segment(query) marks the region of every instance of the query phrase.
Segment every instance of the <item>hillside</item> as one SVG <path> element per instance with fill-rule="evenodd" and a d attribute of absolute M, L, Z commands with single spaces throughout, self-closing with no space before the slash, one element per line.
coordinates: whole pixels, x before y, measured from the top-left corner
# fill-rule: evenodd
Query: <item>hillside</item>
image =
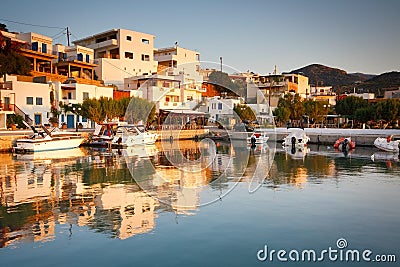
<path fill-rule="evenodd" d="M 395 88 L 400 87 L 400 72 L 393 71 L 393 72 L 384 73 L 367 80 L 361 84 L 359 84 L 358 88 L 362 88 L 365 91 L 377 93 L 379 95 L 383 94 L 383 90 L 392 88 L 391 89 Z"/>
<path fill-rule="evenodd" d="M 349 74 L 345 71 L 340 69 L 330 67 L 319 64 L 312 64 L 307 66 L 294 70 L 290 72 L 291 74 L 296 73 L 301 73 L 309 78 L 309 83 L 315 86 L 318 82 L 318 85 L 335 86 L 349 85 L 358 82 L 362 82 L 375 76 L 373 75 L 359 73 Z"/>

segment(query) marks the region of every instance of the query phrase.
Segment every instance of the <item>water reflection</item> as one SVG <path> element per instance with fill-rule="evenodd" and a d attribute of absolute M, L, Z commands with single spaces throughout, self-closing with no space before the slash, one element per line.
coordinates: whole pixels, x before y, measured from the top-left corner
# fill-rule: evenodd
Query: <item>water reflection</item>
<path fill-rule="evenodd" d="M 251 183 L 258 172 L 257 166 L 272 166 L 266 180 L 261 174 L 258 181 L 268 188 L 287 186 L 302 188 L 309 183 L 322 183 L 324 179 L 336 179 L 340 172 L 352 173 L 361 172 L 366 165 L 374 164 L 379 168 L 387 168 L 379 162 L 372 162 L 368 150 L 357 157 L 350 158 L 323 148 L 312 148 L 299 156 L 284 150 L 276 150 L 265 145 L 250 149 L 246 147 L 237 147 L 222 143 L 197 143 L 190 141 L 184 142 L 174 142 L 164 146 L 160 145 L 134 148 L 128 150 L 78 149 L 62 152 L 62 156 L 52 153 L 25 155 L 14 157 L 8 154 L 0 154 L 0 247 L 17 246 L 21 242 L 44 242 L 53 240 L 59 235 L 73 236 L 75 226 L 84 226 L 114 238 L 126 239 L 135 235 L 149 232 L 155 228 L 157 215 L 163 212 L 173 212 L 177 214 L 195 214 L 202 201 L 220 196 L 236 182 Z M 65 225 L 69 229 L 67 233 L 56 232 L 56 224 Z M 398 159 L 394 159 L 390 168 L 399 168 Z"/>

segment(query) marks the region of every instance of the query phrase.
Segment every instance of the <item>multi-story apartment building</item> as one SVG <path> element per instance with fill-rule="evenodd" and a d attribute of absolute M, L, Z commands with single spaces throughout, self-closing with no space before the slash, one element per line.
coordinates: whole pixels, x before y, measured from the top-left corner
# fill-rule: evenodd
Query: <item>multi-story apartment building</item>
<path fill-rule="evenodd" d="M 58 104 L 62 99 L 66 104 L 81 103 L 85 94 L 88 98 L 104 96 L 107 97 L 113 97 L 112 87 L 104 87 L 100 81 L 95 80 L 94 67 L 97 66 L 94 61 L 94 50 L 92 49 L 80 46 L 65 46 L 58 44 L 52 46 L 52 38 L 32 32 L 26 33 L 11 33 L 2 31 L 0 36 L 20 46 L 19 53 L 27 58 L 31 64 L 31 76 L 7 76 L 6 80 L 0 79 L 0 128 L 7 128 L 6 119 L 8 114 L 18 114 L 23 116 L 26 121 L 35 125 L 45 124 L 49 123 L 51 105 L 55 104 L 58 109 Z M 85 119 L 73 114 L 64 114 L 66 117 L 60 116 L 61 122 L 65 122 L 71 127 L 75 127 L 77 122 L 85 123 Z M 55 89 L 55 98 L 54 104 L 50 104 L 50 91 Z M 64 84 L 67 82 L 73 84 Z"/>
<path fill-rule="evenodd" d="M 11 39 L 11 42 L 16 43 L 20 46 L 19 53 L 27 58 L 31 64 L 31 76 L 34 77 L 35 81 L 57 81 L 64 82 L 70 77 L 74 77 L 76 81 L 80 83 L 101 85 L 101 81 L 95 81 L 94 68 L 96 65 L 93 59 L 94 51 L 88 48 L 76 46 L 72 47 L 68 47 L 58 44 L 53 46 L 53 42 L 52 38 L 34 32 L 22 33 L 13 33 L 1 31 L 3 38 Z"/>
<path fill-rule="evenodd" d="M 332 86 L 311 86 L 310 89 L 310 96 L 309 94 L 308 98 L 316 101 L 326 102 L 328 104 L 332 106 L 336 105 L 336 93 L 333 91 Z"/>
<path fill-rule="evenodd" d="M 249 83 L 247 89 L 247 99 L 257 100 L 257 103 L 265 102 L 265 101 L 269 104 L 272 109 L 276 108 L 280 97 L 289 92 L 299 94 L 301 97 L 306 98 L 310 91 L 310 86 L 308 82 L 308 77 L 304 76 L 300 74 L 273 74 L 271 75 L 254 75 L 252 78 L 252 82 Z M 262 95 L 256 93 L 261 91 Z"/>
<path fill-rule="evenodd" d="M 149 75 L 157 72 L 157 63 L 154 59 L 154 35 L 134 31 L 123 29 L 113 29 L 90 36 L 73 42 L 76 45 L 87 47 L 94 50 L 94 57 L 99 65 L 95 67 L 96 75 L 107 84 L 112 84 L 117 85 L 121 90 L 123 87 L 124 79 L 132 76 Z"/>
<path fill-rule="evenodd" d="M 200 54 L 199 52 L 175 46 L 156 50 L 154 50 L 154 58 L 158 64 L 158 73 L 153 75 L 132 76 L 124 80 L 124 91 L 134 90 L 138 90 L 141 94 L 136 94 L 148 100 L 156 103 L 157 110 L 161 109 L 165 110 L 178 108 L 185 109 L 191 109 L 201 102 L 201 95 L 204 90 L 202 87 L 202 75 L 200 75 Z"/>

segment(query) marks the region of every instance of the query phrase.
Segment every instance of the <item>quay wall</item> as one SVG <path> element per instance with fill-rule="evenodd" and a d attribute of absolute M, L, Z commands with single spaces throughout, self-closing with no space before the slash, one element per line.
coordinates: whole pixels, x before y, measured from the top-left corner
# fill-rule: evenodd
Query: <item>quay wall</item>
<path fill-rule="evenodd" d="M 396 129 L 389 129 L 385 130 L 379 129 L 351 129 L 329 128 L 304 128 L 306 134 L 311 138 L 309 143 L 313 144 L 328 145 L 333 145 L 338 138 L 345 137 L 351 137 L 355 141 L 357 146 L 373 146 L 374 141 L 378 137 L 387 137 L 388 135 L 392 135 L 398 138 L 400 137 L 400 130 Z M 283 128 L 275 128 L 275 130 L 271 129 L 266 129 L 267 132 L 270 133 L 270 140 L 273 141 L 282 142 L 283 138 L 288 135 L 291 129 Z M 275 135 L 273 134 L 275 131 Z"/>

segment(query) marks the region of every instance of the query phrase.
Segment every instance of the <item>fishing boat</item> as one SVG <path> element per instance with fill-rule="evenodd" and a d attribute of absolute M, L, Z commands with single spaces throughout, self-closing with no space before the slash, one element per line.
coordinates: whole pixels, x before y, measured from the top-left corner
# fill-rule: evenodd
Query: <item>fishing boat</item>
<path fill-rule="evenodd" d="M 342 151 L 348 151 L 355 148 L 356 144 L 355 145 L 355 141 L 352 140 L 351 137 L 345 137 L 347 138 L 342 137 L 338 139 L 333 146 L 334 148 L 339 150 Z"/>
<path fill-rule="evenodd" d="M 29 153 L 45 151 L 57 150 L 70 149 L 74 148 L 79 147 L 85 138 L 78 133 L 72 132 L 62 131 L 55 127 L 52 131 L 50 131 L 42 125 L 42 131 L 37 131 L 32 125 L 31 129 L 33 130 L 34 134 L 28 138 L 18 139 L 16 141 L 16 146 L 12 148 L 15 153 Z"/>
<path fill-rule="evenodd" d="M 306 134 L 304 130 L 300 128 L 293 128 L 289 131 L 291 132 L 283 139 L 283 146 L 291 146 L 302 147 L 306 146 L 310 139 Z"/>
<path fill-rule="evenodd" d="M 379 137 L 375 139 L 374 144 L 376 147 L 384 151 L 391 152 L 399 152 L 399 148 L 400 140 L 393 140 L 393 135 L 390 135 L 386 137 L 388 138 Z"/>
<path fill-rule="evenodd" d="M 247 143 L 250 144 L 254 145 L 257 144 L 263 144 L 267 143 L 267 142 L 269 138 L 266 133 L 258 129 L 255 129 L 255 130 L 251 135 L 250 137 L 247 137 Z"/>
<path fill-rule="evenodd" d="M 106 123 L 99 125 L 97 125 L 93 134 L 89 141 L 89 145 L 96 146 L 128 147 L 139 145 L 145 145 L 154 144 L 158 138 L 158 134 L 151 133 L 147 131 L 144 125 L 132 125 L 122 122 L 114 123 Z"/>

